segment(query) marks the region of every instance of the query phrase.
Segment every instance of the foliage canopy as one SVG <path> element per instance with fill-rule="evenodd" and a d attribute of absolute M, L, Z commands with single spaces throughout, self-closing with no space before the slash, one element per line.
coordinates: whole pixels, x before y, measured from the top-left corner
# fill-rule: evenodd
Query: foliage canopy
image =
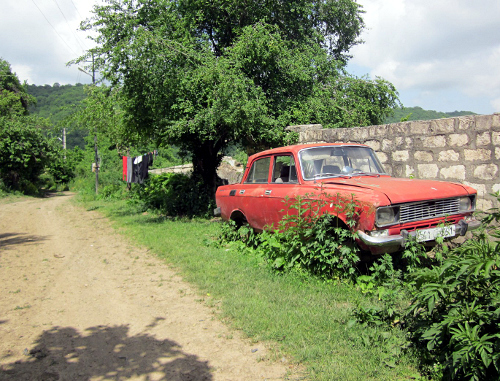
<path fill-rule="evenodd" d="M 27 115 L 29 105 L 35 103 L 35 98 L 29 95 L 24 87 L 19 80 L 16 74 L 12 72 L 10 65 L 8 62 L 0 58 L 0 117 L 8 117 L 20 115 Z"/>
<path fill-rule="evenodd" d="M 11 71 L 10 64 L 6 61 L 0 58 L 0 185 L 5 186 L 10 189 L 21 190 L 27 193 L 38 193 L 37 187 L 40 176 L 48 166 L 56 182 L 66 182 L 72 175 L 66 163 L 62 161 L 62 155 L 58 146 L 53 139 L 48 138 L 42 131 L 47 129 L 49 124 L 47 119 L 29 115 L 28 107 L 35 102 L 35 98 L 27 93 L 25 86 L 21 84 L 16 74 Z"/>
<path fill-rule="evenodd" d="M 109 0 L 106 5 L 94 7 L 93 17 L 82 24 L 82 28 L 96 31 L 96 48 L 74 62 L 83 62 L 92 56 L 103 78 L 121 89 L 127 129 L 147 139 L 154 139 L 159 145 L 174 144 L 192 155 L 195 175 L 200 175 L 204 183 L 215 191 L 216 171 L 225 150 L 230 144 L 239 144 L 252 149 L 284 144 L 285 139 L 284 127 L 291 124 L 320 123 L 327 127 L 366 125 L 380 123 L 398 102 L 396 89 L 391 84 L 381 79 L 371 80 L 349 77 L 344 70 L 350 48 L 360 43 L 359 36 L 364 26 L 361 6 L 352 0 L 295 0 L 284 2 L 261 0 L 248 3 L 239 1 L 161 0 L 153 2 L 145 0 Z"/>

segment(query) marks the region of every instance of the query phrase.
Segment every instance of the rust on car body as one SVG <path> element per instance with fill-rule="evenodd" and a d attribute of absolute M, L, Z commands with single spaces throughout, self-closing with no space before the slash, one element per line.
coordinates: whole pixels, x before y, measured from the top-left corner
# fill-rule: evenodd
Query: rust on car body
<path fill-rule="evenodd" d="M 345 143 L 320 143 L 281 147 L 261 152 L 249 157 L 241 183 L 220 186 L 216 193 L 217 213 L 225 220 L 234 220 L 240 223 L 247 223 L 258 231 L 277 225 L 284 214 L 284 200 L 326 193 L 330 199 L 322 212 L 335 214 L 336 206 L 347 199 L 355 199 L 358 206 L 356 222 L 352 228 L 357 234 L 359 247 L 374 254 L 388 253 L 401 250 L 410 236 L 428 244 L 433 244 L 438 236 L 449 238 L 464 234 L 469 230 L 477 228 L 480 224 L 473 216 L 477 193 L 473 188 L 462 184 L 443 181 L 395 178 L 385 172 L 374 151 L 366 145 Z M 339 213 L 338 218 L 347 226 L 346 216 Z"/>

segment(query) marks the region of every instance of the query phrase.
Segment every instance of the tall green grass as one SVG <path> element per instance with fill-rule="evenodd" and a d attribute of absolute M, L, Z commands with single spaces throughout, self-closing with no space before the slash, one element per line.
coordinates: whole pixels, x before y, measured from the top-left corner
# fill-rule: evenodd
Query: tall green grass
<path fill-rule="evenodd" d="M 118 227 L 137 242 L 149 248 L 158 256 L 177 268 L 186 280 L 196 286 L 207 303 L 219 309 L 220 317 L 234 328 L 256 341 L 267 341 L 273 343 L 277 360 L 284 355 L 293 362 L 302 364 L 307 369 L 307 379 L 318 380 L 402 380 L 419 378 L 411 353 L 402 354 L 399 347 L 404 341 L 404 332 L 396 330 L 386 331 L 379 327 L 364 327 L 348 324 L 352 317 L 352 310 L 358 305 L 369 306 L 375 303 L 350 284 L 339 282 L 325 282 L 304 274 L 297 273 L 276 275 L 258 258 L 238 252 L 231 248 L 219 248 L 205 244 L 219 232 L 219 223 L 200 220 L 171 220 L 149 214 L 137 213 L 123 201 L 86 201 L 86 207 L 100 210 L 111 218 Z"/>

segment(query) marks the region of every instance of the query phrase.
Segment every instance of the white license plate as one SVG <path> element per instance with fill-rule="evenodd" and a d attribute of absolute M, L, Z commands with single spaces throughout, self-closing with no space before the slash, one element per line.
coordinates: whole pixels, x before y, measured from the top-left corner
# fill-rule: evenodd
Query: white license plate
<path fill-rule="evenodd" d="M 455 236 L 455 225 L 450 225 L 450 226 L 431 228 L 423 230 L 417 230 L 416 239 L 419 242 L 430 241 L 434 240 L 438 237 L 446 238 Z"/>

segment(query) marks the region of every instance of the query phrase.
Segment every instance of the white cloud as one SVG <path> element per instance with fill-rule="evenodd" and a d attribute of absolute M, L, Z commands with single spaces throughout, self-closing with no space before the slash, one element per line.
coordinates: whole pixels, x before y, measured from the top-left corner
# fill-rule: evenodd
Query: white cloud
<path fill-rule="evenodd" d="M 494 110 L 494 112 L 500 112 L 500 98 L 496 98 L 491 101 L 491 105 Z"/>
<path fill-rule="evenodd" d="M 404 99 L 406 92 L 413 93 L 413 99 L 433 99 L 436 103 L 433 109 L 439 109 L 441 105 L 454 106 L 448 102 L 452 99 L 457 108 L 472 109 L 466 105 L 478 104 L 479 98 L 484 98 L 479 104 L 479 113 L 488 113 L 494 111 L 491 107 L 491 97 L 500 97 L 500 25 L 498 18 L 500 7 L 498 0 L 483 0 L 479 2 L 473 2 L 466 0 L 436 0 L 428 1 L 392 0 L 358 0 L 366 11 L 364 17 L 367 29 L 362 36 L 366 43 L 356 47 L 352 50 L 353 57 L 352 64 L 366 68 L 370 76 L 380 76 L 394 83 Z M 415 98 L 415 91 L 420 94 Z"/>
<path fill-rule="evenodd" d="M 21 81 L 27 80 L 31 84 L 44 85 L 42 84 L 89 82 L 84 74 L 78 71 L 76 67 L 66 67 L 67 62 L 77 57 L 92 46 L 91 41 L 85 40 L 85 34 L 78 30 L 80 21 L 89 16 L 89 12 L 94 2 L 83 0 L 18 0 L 2 2 L 2 11 L 0 15 L 0 56 L 9 62 L 18 75 Z"/>
<path fill-rule="evenodd" d="M 17 65 L 18 64 L 14 65 L 11 65 L 12 70 L 17 76 L 20 80 L 22 82 L 26 81 L 25 80 L 29 83 L 32 81 L 30 81 L 31 77 L 32 67 L 28 65 L 21 65 L 23 64 Z"/>
<path fill-rule="evenodd" d="M 500 110 L 500 21 L 500 0 L 483 0 L 474 2 L 469 0 L 357 0 L 365 9 L 364 19 L 367 27 L 362 36 L 366 42 L 350 51 L 354 55 L 349 68 L 357 68 L 358 75 L 380 76 L 394 83 L 399 91 L 404 104 L 408 106 L 419 106 L 440 111 L 468 110 L 480 113 L 489 113 Z M 90 77 L 78 71 L 76 66 L 66 68 L 66 63 L 75 58 L 92 45 L 83 32 L 77 31 L 80 21 L 90 16 L 90 8 L 101 0 L 3 0 L 0 15 L 0 57 L 8 61 L 21 80 L 38 85 L 58 83 L 90 83 Z"/>

